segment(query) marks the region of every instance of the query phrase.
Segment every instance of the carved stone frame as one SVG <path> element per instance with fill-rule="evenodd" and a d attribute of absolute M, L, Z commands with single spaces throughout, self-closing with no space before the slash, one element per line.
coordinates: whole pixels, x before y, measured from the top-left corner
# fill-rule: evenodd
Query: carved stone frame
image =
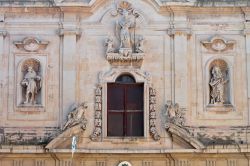
<path fill-rule="evenodd" d="M 222 55 L 215 55 L 217 56 L 213 56 L 206 61 L 204 71 L 204 83 L 205 87 L 204 92 L 204 106 L 206 111 L 234 111 L 233 104 L 234 106 L 233 89 L 233 83 L 234 79 L 233 74 L 233 68 L 232 64 L 229 59 Z M 209 95 L 210 95 L 209 91 L 210 73 L 210 64 L 214 62 L 216 60 L 221 60 L 225 62 L 226 63 L 229 70 L 229 91 L 230 97 L 229 95 L 230 104 L 225 104 L 222 106 L 211 106 L 211 104 L 209 104 L 209 99 L 210 99 Z M 232 56 L 231 58 L 233 58 Z"/>
<path fill-rule="evenodd" d="M 107 134 L 107 84 L 110 83 L 114 83 L 117 77 L 118 77 L 123 74 L 128 74 L 132 75 L 135 79 L 137 84 L 138 83 L 143 83 L 144 85 L 144 134 L 143 138 L 145 138 L 150 137 L 149 128 L 149 89 L 151 86 L 151 79 L 150 74 L 139 69 L 131 68 L 113 68 L 109 71 L 104 73 L 101 72 L 99 76 L 100 86 L 101 84 L 103 92 L 102 103 L 102 129 L 102 137 L 106 139 L 108 139 Z"/>
<path fill-rule="evenodd" d="M 17 93 L 15 100 L 16 106 L 16 111 L 45 111 L 46 99 L 46 85 L 44 77 L 46 76 L 46 70 L 47 58 L 46 54 L 35 54 L 31 56 L 32 55 L 26 54 L 16 54 L 15 61 L 17 68 L 16 66 L 15 75 L 15 79 L 16 87 L 15 89 Z M 31 106 L 27 107 L 23 105 L 20 104 L 21 99 L 20 99 L 22 96 L 21 87 L 20 83 L 22 79 L 21 76 L 22 76 L 21 69 L 24 62 L 30 59 L 32 59 L 38 61 L 40 64 L 40 73 L 39 73 L 42 78 L 41 100 L 41 103 L 38 105 Z"/>

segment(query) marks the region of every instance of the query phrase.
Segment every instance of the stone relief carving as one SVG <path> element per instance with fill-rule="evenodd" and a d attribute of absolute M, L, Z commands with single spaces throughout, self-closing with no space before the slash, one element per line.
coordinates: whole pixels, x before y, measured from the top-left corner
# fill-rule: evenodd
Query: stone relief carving
<path fill-rule="evenodd" d="M 87 121 L 84 115 L 87 108 L 87 104 L 85 103 L 83 103 L 79 105 L 74 105 L 72 112 L 69 113 L 67 117 L 67 121 L 64 125 L 63 129 L 61 130 L 65 130 L 77 125 L 80 125 L 82 130 L 85 130 L 86 128 Z"/>
<path fill-rule="evenodd" d="M 160 136 L 157 131 L 156 126 L 156 111 L 155 107 L 156 101 L 156 90 L 154 88 L 150 87 L 149 90 L 149 128 L 150 134 L 153 138 L 153 139 L 157 141 L 158 140 L 160 140 Z"/>
<path fill-rule="evenodd" d="M 113 38 L 112 37 L 108 37 L 105 42 L 105 46 L 107 46 L 106 54 L 107 53 L 113 53 L 115 51 L 113 43 Z"/>
<path fill-rule="evenodd" d="M 144 51 L 143 46 L 144 38 L 135 34 L 135 30 L 136 26 L 137 18 L 141 17 L 140 16 L 136 10 L 132 8 L 130 3 L 123 1 L 119 4 L 119 6 L 114 13 L 113 11 L 112 15 L 115 16 L 119 13 L 121 17 L 117 22 L 116 20 L 116 35 L 120 42 L 118 52 L 115 52 L 115 50 L 113 47 L 113 40 L 110 36 L 105 42 L 107 47 L 106 53 L 107 59 L 110 62 L 134 62 L 143 60 L 144 56 Z M 134 30 L 132 35 L 131 29 L 135 29 Z M 133 35 L 133 40 L 132 38 Z"/>
<path fill-rule="evenodd" d="M 225 93 L 224 95 L 225 84 L 229 81 L 222 72 L 219 66 L 214 66 L 212 69 L 211 74 L 211 78 L 209 84 L 211 87 L 210 95 L 211 99 L 210 100 L 210 104 L 224 104 L 224 99 Z"/>
<path fill-rule="evenodd" d="M 101 135 L 102 131 L 102 87 L 99 85 L 98 85 L 95 91 L 95 116 L 94 125 L 95 127 L 93 132 L 91 136 L 90 137 L 91 140 L 93 141 L 97 141 L 98 139 Z"/>
<path fill-rule="evenodd" d="M 36 52 L 42 49 L 46 49 L 46 48 L 49 43 L 48 41 L 40 41 L 39 39 L 32 37 L 29 37 L 25 38 L 21 41 L 14 42 L 14 44 L 15 44 L 17 48 L 22 49 L 28 52 Z"/>
<path fill-rule="evenodd" d="M 138 43 L 137 41 L 136 48 L 136 53 L 144 53 L 144 44 L 145 40 L 144 40 L 143 36 L 139 36 Z"/>
<path fill-rule="evenodd" d="M 210 40 L 203 41 L 201 42 L 205 48 L 211 51 L 216 52 L 223 52 L 228 50 L 232 50 L 235 44 L 235 41 L 230 40 L 226 40 L 221 37 L 217 36 L 214 37 Z"/>
<path fill-rule="evenodd" d="M 178 103 L 174 103 L 171 101 L 167 101 L 166 108 L 166 118 L 167 116 L 166 128 L 168 128 L 169 123 L 174 124 L 180 127 L 183 127 L 185 123 L 184 113 L 185 109 L 181 108 L 180 108 Z"/>
<path fill-rule="evenodd" d="M 40 104 L 41 102 L 39 98 L 38 100 L 42 86 L 42 77 L 37 73 L 40 73 L 40 62 L 34 59 L 29 59 L 25 61 L 22 68 L 23 72 L 24 73 L 23 78 L 20 84 L 21 84 L 23 95 L 23 102 L 21 102 L 25 105 L 33 105 Z"/>

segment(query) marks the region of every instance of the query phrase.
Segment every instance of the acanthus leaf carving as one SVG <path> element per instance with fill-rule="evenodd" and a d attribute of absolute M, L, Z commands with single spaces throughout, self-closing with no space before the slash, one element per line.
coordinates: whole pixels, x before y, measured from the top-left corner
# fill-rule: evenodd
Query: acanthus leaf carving
<path fill-rule="evenodd" d="M 39 52 L 37 51 L 44 49 L 42 50 L 46 49 L 46 48 L 49 43 L 48 41 L 42 41 L 34 37 L 27 37 L 22 40 L 23 41 L 17 41 L 13 43 L 15 44 L 17 48 L 24 50 L 28 52 Z"/>
<path fill-rule="evenodd" d="M 85 102 L 78 105 L 76 105 L 72 108 L 74 109 L 69 113 L 67 117 L 67 121 L 64 125 L 63 130 L 65 130 L 74 127 L 72 126 L 80 125 L 82 130 L 85 130 L 86 128 L 87 120 L 84 115 L 87 108 L 87 104 Z"/>
<path fill-rule="evenodd" d="M 102 87 L 99 85 L 98 85 L 95 91 L 95 114 L 94 127 L 95 127 L 93 132 L 90 136 L 90 139 L 93 141 L 97 141 L 101 135 L 102 131 Z"/>

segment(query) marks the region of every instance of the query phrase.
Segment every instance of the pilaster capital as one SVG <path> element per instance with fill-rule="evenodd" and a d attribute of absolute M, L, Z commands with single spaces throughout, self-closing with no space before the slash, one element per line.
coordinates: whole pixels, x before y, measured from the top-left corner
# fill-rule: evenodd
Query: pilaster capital
<path fill-rule="evenodd" d="M 169 28 L 167 31 L 167 32 L 169 36 L 180 35 L 184 35 L 188 36 L 192 35 L 192 30 L 189 28 Z"/>
<path fill-rule="evenodd" d="M 79 28 L 74 29 L 70 29 L 66 28 L 68 29 L 62 28 L 58 30 L 58 34 L 59 36 L 72 35 L 81 36 L 82 32 L 81 31 Z"/>
<path fill-rule="evenodd" d="M 243 35 L 247 36 L 245 35 L 250 35 L 250 28 L 248 29 L 244 29 L 242 33 L 243 33 Z"/>

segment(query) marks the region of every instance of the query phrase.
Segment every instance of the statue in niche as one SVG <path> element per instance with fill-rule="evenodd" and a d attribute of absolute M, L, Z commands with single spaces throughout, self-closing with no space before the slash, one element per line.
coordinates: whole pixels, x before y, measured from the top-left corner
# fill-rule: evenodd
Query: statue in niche
<path fill-rule="evenodd" d="M 220 68 L 221 67 L 215 66 L 212 69 L 211 73 L 212 77 L 211 77 L 209 85 L 211 86 L 211 90 L 210 95 L 211 97 L 210 104 L 224 104 L 224 91 L 225 85 L 228 81 L 228 79 L 224 79 L 224 77 L 225 77 Z"/>
<path fill-rule="evenodd" d="M 144 53 L 144 40 L 143 36 L 139 36 L 138 43 L 136 45 L 136 53 Z"/>
<path fill-rule="evenodd" d="M 32 66 L 28 66 L 27 72 L 24 77 L 24 78 L 21 83 L 21 84 L 25 89 L 25 99 L 24 104 L 36 104 L 36 99 L 38 92 L 41 88 L 41 77 L 37 75 L 37 74 L 34 70 Z"/>
<path fill-rule="evenodd" d="M 78 106 L 74 106 L 73 111 L 69 113 L 67 117 L 67 121 L 64 126 L 63 129 L 64 130 L 65 130 L 74 126 L 80 124 L 82 129 L 84 130 L 86 129 L 86 125 L 87 121 L 84 116 L 85 111 L 87 108 L 87 107 L 86 103 L 83 103 Z"/>

